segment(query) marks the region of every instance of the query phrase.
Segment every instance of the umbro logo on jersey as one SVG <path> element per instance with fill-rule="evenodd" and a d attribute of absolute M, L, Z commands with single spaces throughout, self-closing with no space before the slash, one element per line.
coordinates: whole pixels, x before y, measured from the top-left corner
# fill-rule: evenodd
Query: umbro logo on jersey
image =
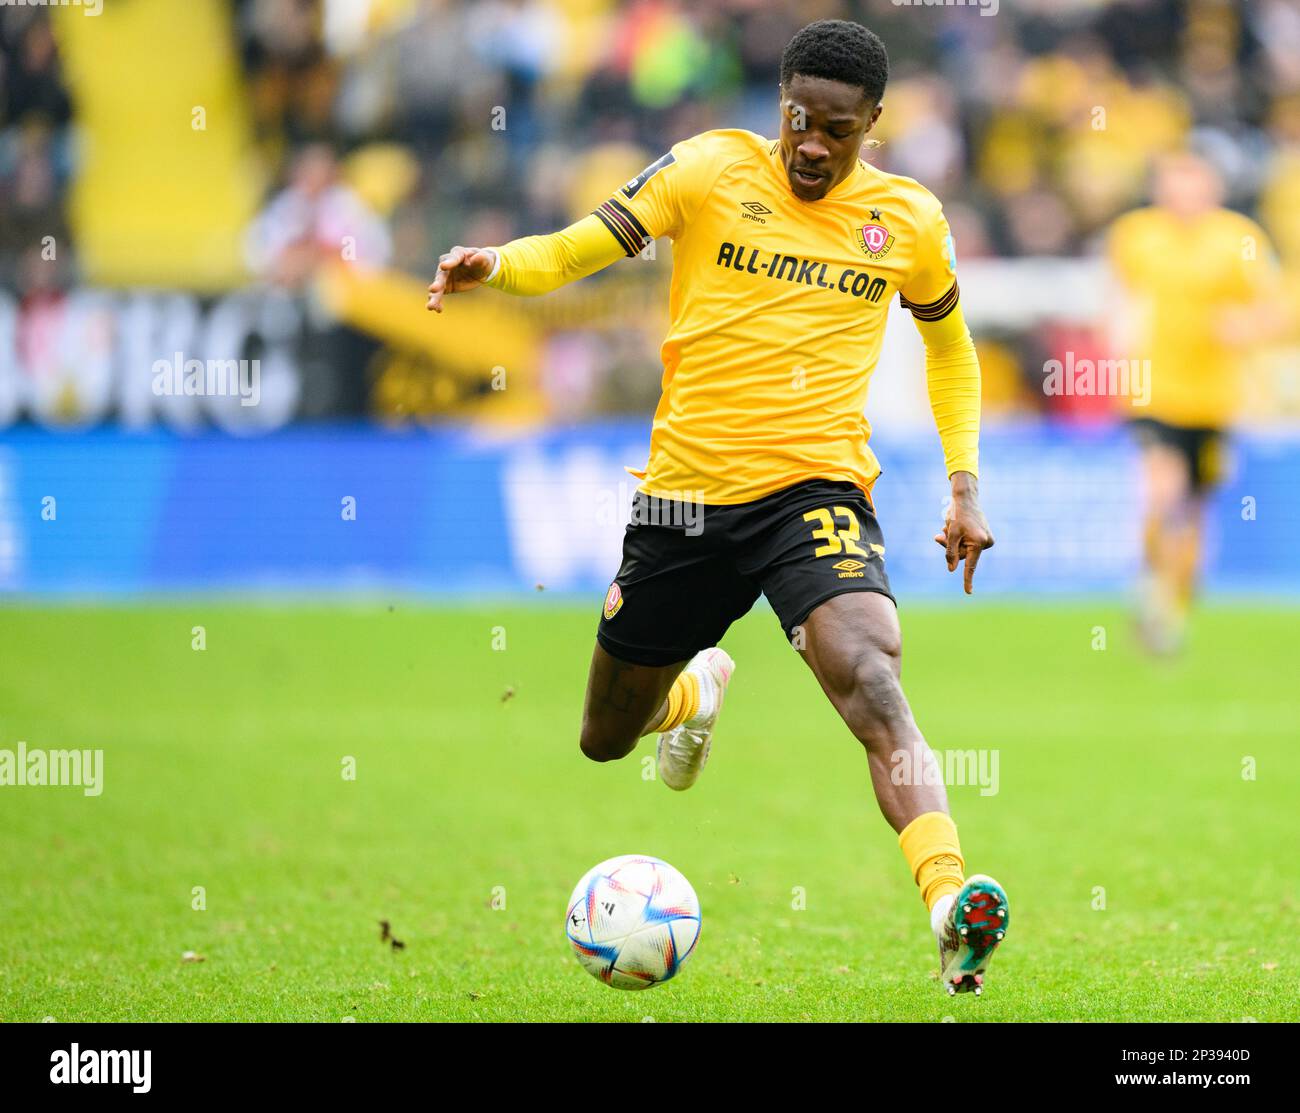
<path fill-rule="evenodd" d="M 850 557 L 833 565 L 832 568 L 840 573 L 838 578 L 844 579 L 847 578 L 861 578 L 864 574 L 861 570 L 867 566 L 863 563 Z"/>
<path fill-rule="evenodd" d="M 741 202 L 741 207 L 747 211 L 741 214 L 743 218 L 761 224 L 766 224 L 765 216 L 772 215 L 772 210 L 760 202 L 754 201 Z"/>

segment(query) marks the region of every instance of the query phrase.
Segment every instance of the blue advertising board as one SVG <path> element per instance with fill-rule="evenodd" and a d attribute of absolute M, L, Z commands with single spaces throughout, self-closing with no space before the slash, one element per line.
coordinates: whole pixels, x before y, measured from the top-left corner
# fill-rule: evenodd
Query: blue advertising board
<path fill-rule="evenodd" d="M 107 428 L 74 435 L 19 428 L 0 437 L 0 589 L 7 595 L 169 593 L 198 590 L 273 591 L 413 591 L 445 595 L 528 592 L 602 593 L 615 573 L 634 483 L 623 467 L 644 463 L 648 426 L 638 420 L 605 422 L 518 436 L 490 435 L 462 429 L 395 433 L 369 427 L 295 426 L 267 435 L 133 433 Z M 1139 476 L 1135 447 L 1122 429 L 1092 433 L 1035 426 L 987 429 L 982 442 L 981 495 L 998 543 L 979 567 L 982 594 L 1084 594 L 1124 590 L 1136 574 L 1140 555 Z M 1207 558 L 1210 589 L 1292 594 L 1300 591 L 1300 438 L 1255 436 L 1235 441 L 1231 474 L 1211 503 Z M 887 565 L 897 594 L 929 596 L 960 591 L 932 541 L 948 490 L 936 436 L 872 437 L 885 470 L 873 493 L 887 544 Z"/>

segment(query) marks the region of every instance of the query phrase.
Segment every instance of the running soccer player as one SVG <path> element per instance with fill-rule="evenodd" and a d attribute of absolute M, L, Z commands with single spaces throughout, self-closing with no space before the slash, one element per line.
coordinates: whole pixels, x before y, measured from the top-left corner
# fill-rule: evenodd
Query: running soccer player
<path fill-rule="evenodd" d="M 963 561 L 967 594 L 981 553 L 994 542 L 976 495 L 981 373 L 960 305 L 953 242 L 938 201 L 915 181 L 881 172 L 858 157 L 880 114 L 889 62 L 881 39 L 857 23 L 829 20 L 809 24 L 792 38 L 781 59 L 779 140 L 739 130 L 714 130 L 679 143 L 584 219 L 554 235 L 526 237 L 497 248 L 457 246 L 441 257 L 427 307 L 441 313 L 445 296 L 484 284 L 514 294 L 540 295 L 639 252 L 660 235 L 672 238 L 671 327 L 662 349 L 664 390 L 653 420 L 649 459 L 633 502 L 621 565 L 606 596 L 588 680 L 580 743 L 584 755 L 601 762 L 626 757 L 644 734 L 657 733 L 659 776 L 673 790 L 691 787 L 704 765 L 734 664 L 717 642 L 763 593 L 830 700 L 866 751 L 875 794 L 928 908 L 947 992 L 981 992 L 985 970 L 1008 924 L 1007 896 L 993 878 L 964 875 L 964 861 L 942 783 L 934 777 L 891 778 L 904 754 L 915 771 L 934 761 L 900 687 L 901 634 L 884 564 L 885 547 L 869 493 L 881 469 L 870 449 L 864 410 L 891 300 L 897 292 L 925 341 L 928 389 L 951 483 L 951 505 L 936 537 L 951 572 Z"/>
<path fill-rule="evenodd" d="M 1119 295 L 1110 316 L 1116 353 L 1149 360 L 1150 374 L 1139 417 L 1131 422 L 1140 440 L 1143 479 L 1145 577 L 1138 594 L 1137 631 L 1149 651 L 1166 656 L 1180 650 L 1199 577 L 1207 497 L 1222 477 L 1224 430 L 1233 421 L 1242 391 L 1242 357 L 1251 347 L 1286 328 L 1285 314 L 1277 299 L 1278 270 L 1266 233 L 1247 217 L 1222 207 L 1223 185 L 1213 166 L 1193 153 L 1182 152 L 1162 157 L 1155 169 L 1152 206 L 1120 216 L 1109 233 L 1107 248 Z"/>

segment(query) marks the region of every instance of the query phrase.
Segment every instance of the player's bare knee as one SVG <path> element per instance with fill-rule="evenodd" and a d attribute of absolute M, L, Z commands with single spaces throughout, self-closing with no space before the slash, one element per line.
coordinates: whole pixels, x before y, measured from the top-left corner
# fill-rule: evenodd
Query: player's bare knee
<path fill-rule="evenodd" d="M 623 758 L 634 749 L 637 741 L 636 737 L 624 738 L 616 733 L 593 726 L 584 723 L 580 738 L 580 749 L 587 758 L 597 762 L 607 762 Z"/>
<path fill-rule="evenodd" d="M 888 749 L 893 747 L 900 736 L 910 726 L 910 712 L 898 678 L 897 655 L 884 649 L 874 648 L 857 659 L 852 672 L 853 695 L 851 700 L 852 718 L 850 725 L 861 742 L 869 749 Z"/>

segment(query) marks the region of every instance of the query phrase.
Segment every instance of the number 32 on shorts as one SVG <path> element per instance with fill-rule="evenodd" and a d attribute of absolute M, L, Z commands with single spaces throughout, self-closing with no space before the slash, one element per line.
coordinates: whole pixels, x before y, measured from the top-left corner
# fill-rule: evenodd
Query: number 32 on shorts
<path fill-rule="evenodd" d="M 850 507 L 835 506 L 830 509 L 820 508 L 802 515 L 805 521 L 818 523 L 812 534 L 813 539 L 824 542 L 813 551 L 814 558 L 843 553 L 864 557 L 872 555 L 859 546 L 861 539 L 860 524 L 856 514 Z M 871 543 L 871 549 L 883 553 L 883 547 Z M 838 518 L 843 524 L 838 529 L 834 520 Z"/>

